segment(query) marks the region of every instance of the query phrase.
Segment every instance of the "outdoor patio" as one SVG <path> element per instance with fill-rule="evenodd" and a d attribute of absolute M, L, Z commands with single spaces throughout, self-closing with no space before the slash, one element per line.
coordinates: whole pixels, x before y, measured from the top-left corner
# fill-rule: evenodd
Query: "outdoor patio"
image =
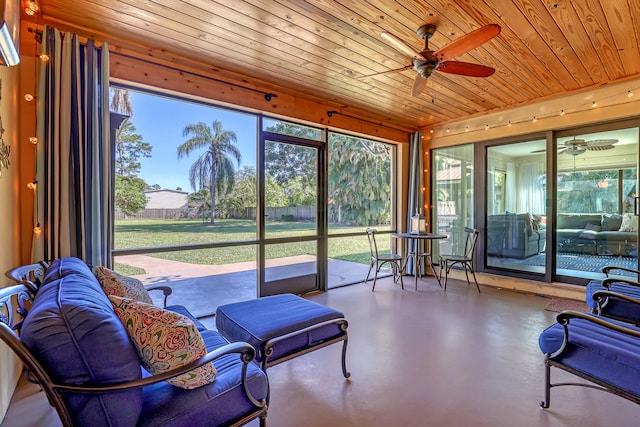
<path fill-rule="evenodd" d="M 213 315 L 219 305 L 256 298 L 256 273 L 255 262 L 248 262 L 220 265 L 206 265 L 192 264 L 168 260 L 143 255 L 117 256 L 117 262 L 144 269 L 148 273 L 134 276 L 142 281 L 145 285 L 162 284 L 169 284 L 173 290 L 167 304 L 183 304 L 197 317 L 204 317 Z M 364 281 L 369 265 L 329 258 L 328 270 L 328 280 L 329 288 L 333 288 Z M 314 273 L 315 265 L 308 255 L 268 261 L 271 266 L 266 269 L 266 276 L 268 280 L 290 277 Z M 161 305 L 163 297 L 162 292 L 151 292 L 154 303 Z M 390 274 L 388 270 L 383 269 L 382 276 Z"/>

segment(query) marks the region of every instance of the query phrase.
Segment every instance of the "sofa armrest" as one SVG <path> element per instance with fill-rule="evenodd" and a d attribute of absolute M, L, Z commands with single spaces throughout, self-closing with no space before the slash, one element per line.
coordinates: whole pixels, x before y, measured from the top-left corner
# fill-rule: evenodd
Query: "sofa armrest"
<path fill-rule="evenodd" d="M 144 288 L 148 291 L 154 291 L 159 290 L 157 291 L 162 291 L 164 295 L 163 307 L 167 307 L 167 300 L 168 296 L 172 294 L 172 288 L 168 286 L 164 285 L 149 285 Z"/>
<path fill-rule="evenodd" d="M 565 349 L 569 339 L 569 326 L 571 319 L 582 319 L 599 325 L 609 330 L 611 330 L 638 338 L 640 338 L 640 330 L 623 326 L 619 323 L 615 323 L 604 317 L 586 313 L 570 310 L 564 310 L 555 317 L 558 324 L 562 325 L 564 332 L 564 337 L 563 342 L 559 349 L 552 354 L 548 355 L 548 358 L 552 359 L 562 354 Z"/>
<path fill-rule="evenodd" d="M 593 293 L 592 298 L 596 302 L 597 306 L 597 315 L 603 315 L 603 310 L 610 298 L 621 300 L 632 303 L 638 304 L 638 310 L 640 310 L 640 299 L 639 299 L 626 295 L 616 292 L 599 290 Z"/>
<path fill-rule="evenodd" d="M 602 286 L 603 286 L 608 290 L 610 290 L 612 284 L 617 283 L 624 283 L 624 284 L 640 288 L 640 283 L 638 282 L 627 279 L 619 278 L 607 278 L 602 281 Z"/>
<path fill-rule="evenodd" d="M 250 344 L 243 342 L 235 342 L 223 346 L 214 350 L 197 360 L 190 363 L 163 373 L 153 375 L 149 377 L 131 381 L 98 385 L 81 385 L 58 383 L 51 384 L 51 388 L 56 389 L 62 392 L 74 392 L 94 394 L 109 392 L 113 392 L 132 388 L 143 387 L 162 382 L 177 376 L 184 374 L 205 364 L 216 360 L 224 355 L 238 353 L 243 362 L 242 369 L 242 381 L 244 392 L 253 405 L 260 408 L 266 406 L 266 401 L 254 398 L 251 394 L 248 386 L 246 374 L 247 370 L 247 365 L 252 362 L 255 357 L 256 353 L 255 349 Z"/>
<path fill-rule="evenodd" d="M 602 268 L 602 271 L 608 278 L 609 276 L 610 271 L 614 270 L 618 270 L 630 272 L 638 274 L 640 274 L 640 271 L 637 270 L 619 266 L 609 265 L 611 266 L 606 266 Z"/>

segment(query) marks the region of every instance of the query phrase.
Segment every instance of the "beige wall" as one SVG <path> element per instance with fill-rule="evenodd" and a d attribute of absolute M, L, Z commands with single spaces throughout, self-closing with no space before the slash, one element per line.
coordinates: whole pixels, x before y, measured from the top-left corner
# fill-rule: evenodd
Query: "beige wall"
<path fill-rule="evenodd" d="M 4 131 L 4 143 L 11 146 L 10 167 L 1 171 L 0 182 L 0 242 L 0 286 L 9 285 L 9 280 L 4 277 L 4 272 L 20 263 L 20 240 L 18 236 L 20 229 L 19 206 L 18 202 L 19 188 L 20 159 L 19 122 L 19 67 L 0 67 L 0 77 L 2 86 L 0 104 L 0 114 Z M 0 419 L 4 416 L 15 387 L 20 369 L 19 363 L 11 351 L 4 344 L 0 344 Z"/>

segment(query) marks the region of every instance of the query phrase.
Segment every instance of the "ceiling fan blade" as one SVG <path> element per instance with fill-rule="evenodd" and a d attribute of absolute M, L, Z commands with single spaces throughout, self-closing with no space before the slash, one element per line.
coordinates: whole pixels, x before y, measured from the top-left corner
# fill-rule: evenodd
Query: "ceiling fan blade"
<path fill-rule="evenodd" d="M 412 57 L 418 57 L 426 60 L 421 53 L 417 51 L 403 40 L 402 39 L 387 31 L 381 32 L 381 37 L 387 41 L 391 44 L 398 50 Z"/>
<path fill-rule="evenodd" d="M 447 61 L 439 63 L 436 69 L 441 72 L 473 77 L 490 77 L 496 70 L 493 68 L 478 64 L 456 61 Z"/>
<path fill-rule="evenodd" d="M 403 67 L 395 69 L 380 72 L 368 75 L 357 77 L 357 79 L 362 79 L 390 73 L 400 72 L 408 70 L 414 68 L 414 66 L 412 65 L 408 65 Z"/>
<path fill-rule="evenodd" d="M 461 55 L 481 45 L 490 40 L 499 34 L 501 30 L 500 26 L 496 24 L 490 24 L 473 31 L 453 41 L 434 52 L 439 62 L 443 62 Z"/>
<path fill-rule="evenodd" d="M 416 74 L 416 76 L 412 89 L 412 96 L 416 96 L 420 95 L 426 86 L 428 80 L 419 75 L 421 74 Z"/>

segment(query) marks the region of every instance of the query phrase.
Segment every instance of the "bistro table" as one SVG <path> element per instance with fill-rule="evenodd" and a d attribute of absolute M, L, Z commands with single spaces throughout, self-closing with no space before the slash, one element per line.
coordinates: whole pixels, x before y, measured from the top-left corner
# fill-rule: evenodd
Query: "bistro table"
<path fill-rule="evenodd" d="M 417 291 L 417 283 L 420 267 L 419 269 L 418 259 L 426 258 L 433 273 L 439 285 L 441 286 L 440 279 L 433 265 L 430 253 L 431 240 L 447 239 L 447 235 L 431 233 L 424 234 L 404 233 L 395 233 L 391 236 L 393 237 L 406 240 L 405 257 L 403 268 L 406 272 L 407 263 L 409 259 L 413 258 L 415 282 L 415 288 Z M 409 250 L 409 241 L 415 240 L 415 250 Z M 420 242 L 427 242 L 428 247 L 423 249 L 429 249 L 421 251 L 421 246 Z"/>

